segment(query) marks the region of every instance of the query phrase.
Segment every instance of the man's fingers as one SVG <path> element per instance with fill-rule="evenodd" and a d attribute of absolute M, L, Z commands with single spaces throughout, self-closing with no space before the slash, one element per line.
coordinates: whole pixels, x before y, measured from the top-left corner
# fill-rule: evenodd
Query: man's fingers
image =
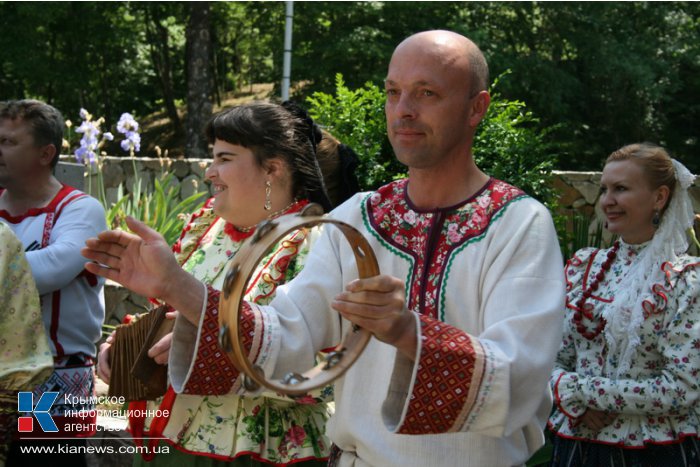
<path fill-rule="evenodd" d="M 149 227 L 144 223 L 130 216 L 126 216 L 126 224 L 137 236 L 146 241 L 153 241 L 160 240 L 162 237 L 157 231 Z"/>
<path fill-rule="evenodd" d="M 352 281 L 346 285 L 346 290 L 350 292 L 354 292 L 371 291 L 384 293 L 391 292 L 403 284 L 397 284 L 398 279 L 385 275 L 378 275 L 369 278 L 361 279 L 357 279 Z"/>
<path fill-rule="evenodd" d="M 351 293 L 347 292 L 343 292 L 335 296 L 334 303 L 346 303 L 358 308 L 375 309 L 369 313 L 374 313 L 388 309 L 403 308 L 404 302 L 401 297 L 391 294 L 375 292 L 357 292 Z"/>
<path fill-rule="evenodd" d="M 113 281 L 119 282 L 120 271 L 117 269 L 109 268 L 93 262 L 85 263 L 85 269 L 89 272 L 100 276 Z"/>
<path fill-rule="evenodd" d="M 92 250 L 88 248 L 81 249 L 82 256 L 94 262 L 98 263 L 102 265 L 110 268 L 114 268 L 118 269 L 121 263 L 121 259 L 113 255 L 103 252 L 95 250 Z"/>
<path fill-rule="evenodd" d="M 89 239 L 91 240 L 95 240 L 99 242 L 109 243 L 113 243 L 125 247 L 130 243 L 135 240 L 139 240 L 138 236 L 120 229 L 114 230 L 107 230 L 99 233 L 96 239 Z"/>
<path fill-rule="evenodd" d="M 123 256 L 124 252 L 129 244 L 128 243 L 123 245 L 115 241 L 110 241 L 102 240 L 98 238 L 91 238 L 85 241 L 85 248 L 92 251 L 100 252 L 108 254 L 117 257 Z"/>
<path fill-rule="evenodd" d="M 106 340 L 108 341 L 100 346 L 100 350 L 98 354 L 98 360 L 97 371 L 99 376 L 105 383 L 109 383 L 110 378 L 111 374 L 111 369 L 109 361 L 109 357 L 111 345 L 111 341 L 110 340 L 113 334 Z"/>

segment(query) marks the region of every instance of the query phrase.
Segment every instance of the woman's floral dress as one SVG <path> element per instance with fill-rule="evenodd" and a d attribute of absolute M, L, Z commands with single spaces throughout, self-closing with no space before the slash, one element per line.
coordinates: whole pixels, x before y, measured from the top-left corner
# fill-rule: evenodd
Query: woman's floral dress
<path fill-rule="evenodd" d="M 170 411 L 169 419 L 145 419 L 146 435 L 157 436 L 161 433 L 169 439 L 176 449 L 216 460 L 228 461 L 245 454 L 256 460 L 283 465 L 306 459 L 328 458 L 330 443 L 325 434 L 325 425 L 332 412 L 332 388 L 328 388 L 296 401 L 270 392 L 257 397 L 242 397 L 237 395 L 217 396 L 176 395 L 170 387 L 163 400 L 148 404 L 148 409 L 166 409 Z M 205 283 L 218 289 L 222 288 L 226 267 L 243 242 L 254 231 L 243 233 L 213 214 L 210 200 L 201 211 L 193 215 L 187 224 L 180 239 L 173 248 L 183 268 Z M 272 300 L 277 286 L 293 278 L 302 267 L 311 241 L 319 234 L 314 230 L 301 230 L 291 234 L 274 247 L 252 276 L 246 291 L 246 300 L 264 304 Z M 308 202 L 302 201 L 292 206 L 287 213 L 300 211 Z M 201 456 L 196 465 L 202 465 Z M 132 426 L 138 420 L 131 420 Z"/>

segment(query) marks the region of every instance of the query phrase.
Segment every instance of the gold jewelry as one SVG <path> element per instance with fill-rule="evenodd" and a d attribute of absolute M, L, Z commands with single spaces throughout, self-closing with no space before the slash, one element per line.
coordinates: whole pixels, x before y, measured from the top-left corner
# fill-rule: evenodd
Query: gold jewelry
<path fill-rule="evenodd" d="M 269 214 L 266 218 L 266 220 L 272 219 L 277 217 L 281 215 L 288 210 L 298 201 L 294 198 L 291 203 L 282 209 Z M 237 230 L 243 233 L 247 233 L 254 229 L 258 224 L 250 226 L 244 227 L 234 226 Z"/>
<path fill-rule="evenodd" d="M 291 203 L 282 209 L 279 210 L 269 214 L 267 217 L 268 220 L 271 219 L 275 218 L 282 214 L 291 208 L 297 201 L 296 199 L 293 199 Z"/>
<path fill-rule="evenodd" d="M 270 211 L 272 206 L 271 203 L 271 184 L 269 180 L 265 182 L 265 199 L 264 208 L 266 211 Z"/>

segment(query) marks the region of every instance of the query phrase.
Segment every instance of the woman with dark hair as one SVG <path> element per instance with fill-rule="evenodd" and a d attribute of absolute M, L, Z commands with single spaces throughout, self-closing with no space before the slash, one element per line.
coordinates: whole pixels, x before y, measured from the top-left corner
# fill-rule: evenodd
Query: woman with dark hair
<path fill-rule="evenodd" d="M 625 146 L 608 156 L 601 178 L 600 208 L 605 216 L 607 229 L 619 237 L 612 247 L 604 250 L 586 248 L 579 251 L 568 262 L 566 269 L 568 318 L 565 322 L 564 337 L 551 379 L 556 408 L 547 425 L 554 434 L 553 466 L 699 466 L 700 394 L 700 259 L 684 254 L 689 246 L 687 231 L 693 226 L 693 212 L 688 190 L 695 177 L 679 162 L 670 158 L 663 148 L 646 143 Z"/>
<path fill-rule="evenodd" d="M 206 134 L 213 147 L 213 160 L 205 175 L 213 187 L 214 195 L 201 210 L 189 218 L 180 238 L 173 247 L 178 264 L 204 284 L 220 289 L 223 283 L 226 265 L 246 239 L 253 234 L 256 225 L 263 220 L 299 211 L 310 202 L 318 203 L 328 211 L 331 207 L 317 160 L 315 148 L 321 136 L 320 131 L 299 107 L 289 104 L 251 103 L 222 111 L 214 116 L 206 127 Z M 160 410 L 165 416 L 145 419 L 130 418 L 130 429 L 135 438 L 152 439 L 151 448 L 144 458 L 151 465 L 288 465 L 325 465 L 331 444 L 325 434 L 325 424 L 332 411 L 328 403 L 332 398 L 331 388 L 325 389 L 297 401 L 276 394 L 265 393 L 257 397 L 244 397 L 233 394 L 218 396 L 179 394 L 170 386 L 163 399 L 155 403 L 139 402 L 131 407 L 146 410 Z M 245 298 L 264 305 L 272 299 L 277 286 L 291 279 L 302 267 L 311 242 L 315 235 L 313 231 L 300 230 L 291 234 L 275 246 L 254 274 Z M 149 353 L 160 363 L 167 363 L 170 346 L 170 335 L 153 347 Z M 109 345 L 104 345 L 100 354 L 100 375 L 107 379 Z M 135 232 L 143 233 L 147 228 L 131 222 Z M 164 241 L 154 232 L 150 232 L 154 242 Z M 156 438 L 167 437 L 168 448 Z M 137 455 L 134 463 L 139 465 L 145 462 Z M 230 384 L 225 377 L 221 384 Z"/>

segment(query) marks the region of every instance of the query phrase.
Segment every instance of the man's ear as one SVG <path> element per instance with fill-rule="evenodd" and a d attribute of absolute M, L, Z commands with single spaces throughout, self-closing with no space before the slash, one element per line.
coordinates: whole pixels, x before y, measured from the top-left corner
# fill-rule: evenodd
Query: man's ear
<path fill-rule="evenodd" d="M 479 124 L 486 114 L 491 101 L 490 94 L 485 90 L 480 92 L 474 97 L 470 99 L 470 107 L 469 127 L 475 128 Z"/>
<path fill-rule="evenodd" d="M 57 157 L 57 150 L 54 144 L 47 144 L 40 148 L 41 153 L 40 158 L 40 163 L 43 165 L 50 166 L 54 158 Z"/>

